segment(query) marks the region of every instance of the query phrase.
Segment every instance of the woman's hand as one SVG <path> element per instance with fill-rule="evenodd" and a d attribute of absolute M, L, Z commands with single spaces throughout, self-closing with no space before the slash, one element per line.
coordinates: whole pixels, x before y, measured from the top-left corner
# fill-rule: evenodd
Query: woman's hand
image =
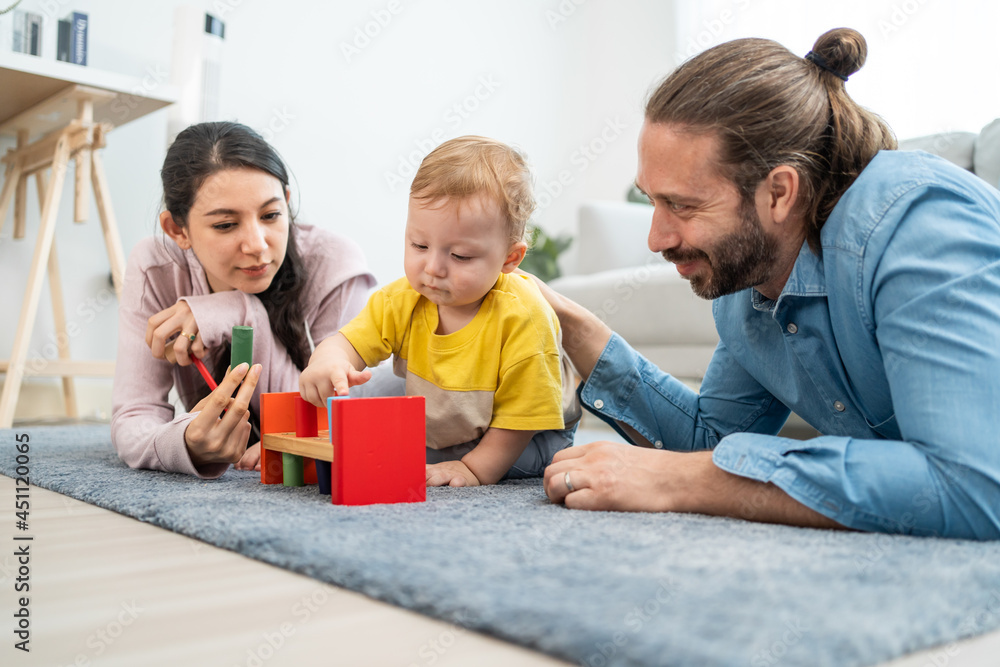
<path fill-rule="evenodd" d="M 184 300 L 180 300 L 172 306 L 150 317 L 148 322 L 145 340 L 155 358 L 164 359 L 171 363 L 176 363 L 181 366 L 191 365 L 191 357 L 204 358 L 206 351 L 199 333 L 199 329 L 189 305 Z M 190 335 L 195 335 L 194 341 L 190 340 Z"/>
<path fill-rule="evenodd" d="M 249 421 L 249 404 L 261 372 L 261 367 L 258 363 L 251 368 L 244 362 L 228 372 L 216 389 L 196 405 L 192 412 L 198 411 L 197 415 L 188 425 L 185 431 L 185 442 L 192 461 L 197 466 L 212 463 L 238 463 L 246 454 L 251 428 Z M 232 395 L 242 380 L 242 384 L 234 399 Z"/>
<path fill-rule="evenodd" d="M 245 449 L 246 451 L 239 461 L 235 464 L 235 468 L 239 470 L 254 470 L 259 472 L 261 468 L 260 463 L 261 456 L 260 451 L 260 444 L 259 442 Z"/>

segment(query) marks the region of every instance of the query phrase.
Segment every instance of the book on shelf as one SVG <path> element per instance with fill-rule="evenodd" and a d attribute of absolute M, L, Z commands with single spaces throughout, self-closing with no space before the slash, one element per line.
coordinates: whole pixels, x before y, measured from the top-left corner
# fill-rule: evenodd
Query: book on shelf
<path fill-rule="evenodd" d="M 88 30 L 89 19 L 87 14 L 80 12 L 73 12 L 65 19 L 69 24 L 69 62 L 74 64 L 87 66 Z"/>
<path fill-rule="evenodd" d="M 56 55 L 58 61 L 71 62 L 71 44 L 72 22 L 66 19 L 62 19 L 58 21 L 57 34 L 57 48 Z"/>
<path fill-rule="evenodd" d="M 30 11 L 16 10 L 0 16 L 0 49 L 50 58 L 54 56 L 57 60 L 86 66 L 88 61 L 88 32 L 89 18 L 87 14 L 82 12 L 71 12 L 67 17 L 56 22 L 55 31 L 44 29 L 45 19 L 42 14 Z"/>
<path fill-rule="evenodd" d="M 16 53 L 21 53 L 25 52 L 25 18 L 26 12 L 18 10 L 11 13 L 12 23 L 12 33 L 11 50 Z"/>
<path fill-rule="evenodd" d="M 42 29 L 43 17 L 37 13 L 20 10 L 15 10 L 13 14 L 12 41 L 11 46 L 13 51 L 37 56 L 41 55 L 42 41 Z"/>

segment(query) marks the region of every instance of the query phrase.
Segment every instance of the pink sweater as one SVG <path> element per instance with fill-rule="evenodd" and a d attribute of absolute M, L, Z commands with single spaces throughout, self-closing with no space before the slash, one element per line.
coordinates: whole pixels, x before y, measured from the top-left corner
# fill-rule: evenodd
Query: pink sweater
<path fill-rule="evenodd" d="M 154 358 L 144 341 L 148 318 L 184 298 L 191 308 L 208 353 L 204 361 L 210 371 L 218 363 L 228 365 L 228 360 L 221 360 L 219 347 L 231 337 L 232 326 L 239 324 L 254 327 L 253 361 L 264 366 L 251 403 L 258 415 L 260 392 L 297 391 L 300 374 L 282 344 L 273 337 L 265 308 L 257 297 L 238 291 L 211 293 L 203 268 L 191 250 L 181 250 L 171 239 L 159 235 L 144 239 L 134 247 L 128 261 L 119 313 L 118 353 L 113 391 L 112 442 L 122 460 L 131 467 L 186 473 L 205 478 L 220 477 L 230 464 L 211 464 L 197 467 L 192 463 L 183 437 L 186 427 L 196 414 L 176 414 L 167 396 L 173 386 L 188 410 L 210 391 L 194 366 L 182 367 Z M 333 334 L 361 310 L 375 281 L 357 244 L 345 238 L 310 225 L 295 225 L 296 240 L 308 280 L 303 294 L 303 312 L 314 344 Z"/>

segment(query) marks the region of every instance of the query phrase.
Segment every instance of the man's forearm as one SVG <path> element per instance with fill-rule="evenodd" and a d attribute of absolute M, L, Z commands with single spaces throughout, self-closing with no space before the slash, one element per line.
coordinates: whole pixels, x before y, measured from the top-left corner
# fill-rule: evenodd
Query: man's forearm
<path fill-rule="evenodd" d="M 718 468 L 712 461 L 712 452 L 683 453 L 678 461 L 687 463 L 687 493 L 677 500 L 677 510 L 720 516 L 726 516 L 754 521 L 820 528 L 844 528 L 840 524 L 798 502 L 774 484 L 762 482 L 734 475 Z"/>
<path fill-rule="evenodd" d="M 563 347 L 581 378 L 586 381 L 612 335 L 611 329 L 595 315 L 582 306 L 567 298 L 560 295 L 552 305 L 560 321 Z"/>

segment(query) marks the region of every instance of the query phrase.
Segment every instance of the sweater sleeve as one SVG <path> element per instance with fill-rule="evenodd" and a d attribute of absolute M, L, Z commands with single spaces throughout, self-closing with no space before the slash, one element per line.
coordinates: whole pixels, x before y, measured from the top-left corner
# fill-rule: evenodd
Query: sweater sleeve
<path fill-rule="evenodd" d="M 328 294 L 322 301 L 318 312 L 314 320 L 310 324 L 310 333 L 316 346 L 323 340 L 336 332 L 363 310 L 368 298 L 368 293 L 374 282 L 370 274 L 363 274 L 349 279 Z"/>
<path fill-rule="evenodd" d="M 148 317 L 173 304 L 160 303 L 161 298 L 152 287 L 146 270 L 149 263 L 149 244 L 140 244 L 130 257 L 127 267 L 119 313 L 118 352 L 113 390 L 112 442 L 120 458 L 131 467 L 186 473 L 205 478 L 218 477 L 228 468 L 228 464 L 213 464 L 197 467 L 192 462 L 185 443 L 184 433 L 194 414 L 175 415 L 174 407 L 168 402 L 168 394 L 174 383 L 172 364 L 153 358 L 144 340 Z"/>
<path fill-rule="evenodd" d="M 318 344 L 335 333 L 361 311 L 375 282 L 374 276 L 369 272 L 360 247 L 349 239 L 319 228 L 301 225 L 301 234 L 298 239 L 307 278 L 305 317 L 314 344 Z"/>
<path fill-rule="evenodd" d="M 185 296 L 178 298 L 188 303 L 197 324 L 198 330 L 206 349 L 214 349 L 225 343 L 230 341 L 232 326 L 237 325 L 253 326 L 247 321 L 253 317 L 254 309 L 254 302 L 260 303 L 260 299 L 237 290 L 194 296 Z"/>

